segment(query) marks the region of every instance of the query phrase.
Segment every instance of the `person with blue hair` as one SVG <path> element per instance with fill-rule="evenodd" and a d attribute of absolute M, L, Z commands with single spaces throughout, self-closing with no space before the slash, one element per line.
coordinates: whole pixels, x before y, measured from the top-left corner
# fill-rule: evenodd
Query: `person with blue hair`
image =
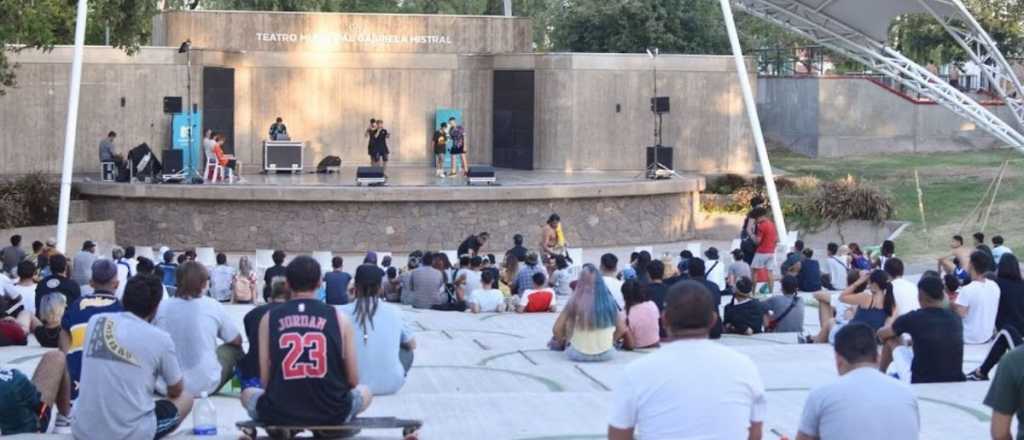
<path fill-rule="evenodd" d="M 626 350 L 632 350 L 634 346 L 633 338 L 614 298 L 605 284 L 599 270 L 592 264 L 585 264 L 582 269 L 574 291 L 568 303 L 556 321 L 553 330 L 553 338 L 550 345 L 554 350 L 565 350 L 570 360 L 577 362 L 597 362 L 610 360 L 616 351 L 616 345 Z"/>

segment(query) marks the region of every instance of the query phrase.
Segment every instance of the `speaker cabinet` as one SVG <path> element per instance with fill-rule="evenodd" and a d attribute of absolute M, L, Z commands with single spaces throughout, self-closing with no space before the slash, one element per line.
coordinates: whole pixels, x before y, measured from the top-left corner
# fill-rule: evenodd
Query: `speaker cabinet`
<path fill-rule="evenodd" d="M 382 167 L 368 166 L 357 167 L 356 174 L 356 182 L 359 187 L 365 184 L 373 186 L 385 184 L 387 180 Z"/>
<path fill-rule="evenodd" d="M 651 110 L 656 113 L 670 113 L 670 98 L 663 96 L 661 97 L 655 97 L 651 98 Z"/>
<path fill-rule="evenodd" d="M 183 106 L 182 101 L 182 97 L 178 96 L 165 96 L 163 99 L 163 112 L 166 114 L 170 114 L 181 113 Z"/>
<path fill-rule="evenodd" d="M 161 161 L 163 165 L 163 174 L 177 174 L 183 170 L 183 151 L 176 149 L 167 149 L 162 151 Z"/>
<path fill-rule="evenodd" d="M 648 146 L 646 152 L 646 165 L 649 169 L 655 162 L 659 163 L 665 167 L 670 169 L 674 169 L 673 158 L 673 154 L 674 148 L 670 146 L 662 146 L 658 147 L 654 146 Z"/>

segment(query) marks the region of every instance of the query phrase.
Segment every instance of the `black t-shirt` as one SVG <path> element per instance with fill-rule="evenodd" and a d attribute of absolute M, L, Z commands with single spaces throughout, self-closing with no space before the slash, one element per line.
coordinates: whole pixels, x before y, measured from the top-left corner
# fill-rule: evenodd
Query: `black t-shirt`
<path fill-rule="evenodd" d="M 821 280 L 821 274 L 819 262 L 815 260 L 806 258 L 801 260 L 801 267 L 797 276 L 799 283 L 799 290 L 805 292 L 816 292 L 820 291 L 822 287 Z"/>
<path fill-rule="evenodd" d="M 763 330 L 763 318 L 765 314 L 765 309 L 762 303 L 756 299 L 751 299 L 741 304 L 736 304 L 735 299 L 724 307 L 724 322 L 733 326 L 737 332 L 744 333 L 748 328 L 752 329 L 753 333 L 761 333 Z"/>
<path fill-rule="evenodd" d="M 664 307 L 664 303 L 668 288 L 668 286 L 661 282 L 656 283 L 650 283 L 643 287 L 646 291 L 648 299 L 654 302 L 660 311 L 663 311 Z"/>
<path fill-rule="evenodd" d="M 721 291 L 717 285 L 717 284 L 706 279 L 694 279 L 694 281 L 699 282 L 707 288 L 711 295 L 714 302 L 716 315 L 718 315 L 719 307 L 721 303 Z M 720 338 L 723 332 L 723 326 L 721 316 L 717 317 L 715 326 L 711 330 L 709 337 L 712 339 Z"/>
<path fill-rule="evenodd" d="M 528 249 L 523 246 L 516 246 L 508 250 L 508 253 L 510 253 L 516 257 L 518 261 L 522 262 L 525 261 L 526 257 L 528 253 Z"/>
<path fill-rule="evenodd" d="M 474 255 L 478 254 L 480 247 L 482 247 L 482 244 L 479 239 L 476 235 L 471 235 L 464 240 L 459 246 L 457 250 L 458 256 L 466 255 L 470 254 L 470 250 L 473 250 Z"/>
<path fill-rule="evenodd" d="M 1002 328 L 1007 325 L 1012 325 L 1019 331 L 1024 331 L 1024 281 L 1012 280 L 1004 278 L 997 278 L 996 281 L 1000 289 L 1000 295 L 995 324 L 997 329 Z"/>
<path fill-rule="evenodd" d="M 272 282 L 275 277 L 285 277 L 286 273 L 286 268 L 282 265 L 275 265 L 265 271 L 264 278 L 263 298 L 267 301 L 269 301 L 272 287 Z"/>
<path fill-rule="evenodd" d="M 906 333 L 912 336 L 914 357 L 911 367 L 913 383 L 956 382 L 965 380 L 962 370 L 963 358 L 963 326 L 961 318 L 953 312 L 945 308 L 925 307 L 898 317 L 893 323 L 892 328 L 897 335 Z"/>
<path fill-rule="evenodd" d="M 446 148 L 447 142 L 447 135 L 440 131 L 435 131 L 433 137 L 433 141 L 435 146 L 435 150 L 442 150 Z"/>
<path fill-rule="evenodd" d="M 65 295 L 66 304 L 70 305 L 81 296 L 80 286 L 69 279 L 58 275 L 51 275 L 38 284 L 36 288 L 35 307 L 38 315 L 42 298 L 51 293 L 57 292 Z"/>
<path fill-rule="evenodd" d="M 244 316 L 243 320 L 244 328 L 249 344 L 249 349 L 239 363 L 239 369 L 243 378 L 251 378 L 260 379 L 258 349 L 259 345 L 258 340 L 258 334 L 259 324 L 264 315 L 273 307 L 279 303 L 266 303 L 251 310 Z"/>

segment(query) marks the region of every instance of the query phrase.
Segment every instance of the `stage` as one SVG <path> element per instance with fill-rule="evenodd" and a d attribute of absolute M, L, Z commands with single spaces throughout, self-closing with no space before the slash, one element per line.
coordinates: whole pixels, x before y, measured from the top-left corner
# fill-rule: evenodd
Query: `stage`
<path fill-rule="evenodd" d="M 74 185 L 81 199 L 88 201 L 89 220 L 115 220 L 118 243 L 138 245 L 166 245 L 176 249 L 208 245 L 224 251 L 251 251 L 257 249 L 283 249 L 293 252 L 328 250 L 338 252 L 380 251 L 405 252 L 417 249 L 454 249 L 468 234 L 487 230 L 498 243 L 511 243 L 512 234 L 522 233 L 531 246 L 540 240 L 540 225 L 554 211 L 564 219 L 569 244 L 580 247 L 647 244 L 685 240 L 694 235 L 693 215 L 699 208 L 699 193 L 705 180 L 696 174 L 660 181 L 645 180 L 639 171 L 579 172 L 532 171 L 497 169 L 498 185 L 467 185 L 465 177 L 437 178 L 433 168 L 404 166 L 388 168 L 388 186 L 356 186 L 355 167 L 343 167 L 339 174 L 247 174 L 237 184 L 157 184 L 100 182 L 95 174 L 76 177 Z"/>

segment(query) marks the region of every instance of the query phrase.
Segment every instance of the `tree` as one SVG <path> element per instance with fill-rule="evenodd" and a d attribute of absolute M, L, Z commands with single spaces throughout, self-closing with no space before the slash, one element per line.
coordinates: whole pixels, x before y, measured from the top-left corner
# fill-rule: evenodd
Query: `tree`
<path fill-rule="evenodd" d="M 890 29 L 890 44 L 899 51 L 920 64 L 942 64 L 968 61 L 968 56 L 962 49 L 934 18 L 929 15 L 913 14 L 897 17 Z M 985 31 L 991 36 L 1006 57 L 1019 57 L 1024 55 L 1024 2 L 1017 0 L 965 0 L 965 4 Z M 956 23 L 957 26 L 964 27 L 963 23 Z"/>
<path fill-rule="evenodd" d="M 6 94 L 6 88 L 16 86 L 16 65 L 11 63 L 9 55 L 27 49 L 51 50 L 55 44 L 73 44 L 76 7 L 76 0 L 0 0 L 0 7 L 5 13 L 0 15 L 0 95 Z M 154 1 L 136 0 L 91 0 L 88 22 L 90 35 L 97 35 L 95 26 L 110 27 L 110 45 L 124 50 L 129 54 L 134 54 L 142 44 L 150 40 L 152 17 L 158 12 Z"/>

